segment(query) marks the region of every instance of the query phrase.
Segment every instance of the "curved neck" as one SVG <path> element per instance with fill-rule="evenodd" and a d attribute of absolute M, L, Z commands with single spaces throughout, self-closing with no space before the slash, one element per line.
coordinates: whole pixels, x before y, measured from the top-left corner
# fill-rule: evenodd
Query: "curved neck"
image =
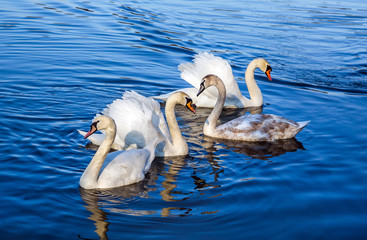
<path fill-rule="evenodd" d="M 106 157 L 109 152 L 112 145 L 114 141 L 116 134 L 116 129 L 117 128 L 114 127 L 106 129 L 106 135 L 104 140 L 100 146 L 89 164 L 83 173 L 83 174 L 80 180 L 80 186 L 86 189 L 95 188 L 98 186 L 98 179 L 100 172 L 101 168 Z"/>
<path fill-rule="evenodd" d="M 188 147 L 186 142 L 182 136 L 181 131 L 177 122 L 177 120 L 175 114 L 175 106 L 178 102 L 177 98 L 172 95 L 173 97 L 169 98 L 166 103 L 165 109 L 165 113 L 167 122 L 172 139 L 172 143 L 173 147 L 177 149 L 177 151 L 179 151 L 183 145 L 185 149 L 183 149 L 184 151 Z"/>
<path fill-rule="evenodd" d="M 262 105 L 263 101 L 263 97 L 261 91 L 256 82 L 254 76 L 255 69 L 258 67 L 257 60 L 256 58 L 255 60 L 251 61 L 246 70 L 245 75 L 245 79 L 252 103 L 258 105 Z"/>
<path fill-rule="evenodd" d="M 204 125 L 204 130 L 203 128 L 204 134 L 210 135 L 208 136 L 213 135 L 213 134 L 215 130 L 217 121 L 222 111 L 226 97 L 226 90 L 225 86 L 221 80 L 215 79 L 215 81 L 213 85 L 217 88 L 218 92 L 218 96 L 217 101 L 212 111 L 208 117 Z"/>

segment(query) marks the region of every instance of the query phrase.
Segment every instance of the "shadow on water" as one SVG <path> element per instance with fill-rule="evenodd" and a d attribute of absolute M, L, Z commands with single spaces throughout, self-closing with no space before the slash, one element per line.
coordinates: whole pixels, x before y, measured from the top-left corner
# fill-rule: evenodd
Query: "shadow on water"
<path fill-rule="evenodd" d="M 215 144 L 219 143 L 223 144 L 226 148 L 238 153 L 244 154 L 250 157 L 257 159 L 266 160 L 270 158 L 282 155 L 288 152 L 294 152 L 298 150 L 305 150 L 302 143 L 295 138 L 279 140 L 270 142 L 262 141 L 264 142 L 249 142 L 237 141 L 222 139 L 216 139 L 209 137 L 204 136 L 204 140 L 206 141 L 206 147 L 211 145 L 214 150 L 215 148 Z"/>

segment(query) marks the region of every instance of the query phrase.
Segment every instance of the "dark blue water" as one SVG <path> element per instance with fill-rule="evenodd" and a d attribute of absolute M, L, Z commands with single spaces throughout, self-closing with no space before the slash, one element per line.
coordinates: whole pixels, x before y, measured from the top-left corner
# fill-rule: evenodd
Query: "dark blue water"
<path fill-rule="evenodd" d="M 367 5 L 363 0 L 341 1 L 266 1 L 160 1 L 14 1 L 4 0 L 0 12 L 0 130 L 2 137 L 0 144 L 0 239 L 278 239 L 365 239 L 367 232 L 367 113 Z M 200 108 L 194 117 L 182 108 L 178 108 L 179 123 L 191 149 L 188 157 L 156 159 L 145 180 L 133 185 L 105 191 L 86 191 L 78 188 L 79 178 L 95 152 L 88 147 L 76 130 L 81 129 L 88 130 L 92 117 L 126 90 L 134 90 L 146 96 L 151 96 L 190 86 L 179 77 L 178 64 L 192 60 L 192 56 L 198 51 L 209 51 L 230 61 L 243 94 L 247 95 L 244 79 L 244 68 L 253 58 L 264 57 L 272 64 L 274 82 L 268 82 L 262 72 L 256 72 L 256 77 L 265 97 L 262 112 L 278 114 L 296 121 L 312 121 L 295 139 L 272 144 L 242 144 L 213 140 L 202 136 L 202 125 L 210 110 Z M 222 121 L 259 109 L 222 112 Z"/>

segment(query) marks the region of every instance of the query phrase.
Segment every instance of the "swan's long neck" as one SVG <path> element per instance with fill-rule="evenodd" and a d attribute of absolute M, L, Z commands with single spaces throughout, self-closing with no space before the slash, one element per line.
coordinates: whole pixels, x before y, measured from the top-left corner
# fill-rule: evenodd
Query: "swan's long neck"
<path fill-rule="evenodd" d="M 252 61 L 251 61 L 246 70 L 245 75 L 245 79 L 250 96 L 252 104 L 256 106 L 259 106 L 263 104 L 263 97 L 261 91 L 256 82 L 254 76 L 255 69 L 258 67 L 257 61 L 259 61 L 256 59 Z"/>
<path fill-rule="evenodd" d="M 106 135 L 104 140 L 100 146 L 89 164 L 85 170 L 80 180 L 80 186 L 86 189 L 96 188 L 98 185 L 98 179 L 100 172 L 101 168 L 106 157 L 109 152 L 112 145 L 114 141 L 116 134 L 116 126 L 112 126 L 107 129 L 106 130 Z"/>
<path fill-rule="evenodd" d="M 178 102 L 178 97 L 177 95 L 173 95 L 166 101 L 165 111 L 167 123 L 169 128 L 172 139 L 172 144 L 175 150 L 176 148 L 177 150 L 178 151 L 182 151 L 184 155 L 185 154 L 186 154 L 188 150 L 188 146 L 186 142 L 181 133 L 175 114 L 175 106 Z"/>
<path fill-rule="evenodd" d="M 217 88 L 218 92 L 218 96 L 217 101 L 211 113 L 208 117 L 204 125 L 203 131 L 204 133 L 205 134 L 209 136 L 213 136 L 216 128 L 217 121 L 222 111 L 226 97 L 226 91 L 225 86 L 221 80 L 217 79 L 215 79 L 215 81 L 213 85 Z"/>

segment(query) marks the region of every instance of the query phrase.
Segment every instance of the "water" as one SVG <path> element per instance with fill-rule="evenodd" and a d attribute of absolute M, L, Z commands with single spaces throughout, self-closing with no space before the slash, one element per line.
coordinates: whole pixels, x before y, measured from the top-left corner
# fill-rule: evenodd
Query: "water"
<path fill-rule="evenodd" d="M 269 1 L 265 0 L 255 1 L 162 1 L 158 3 L 149 1 L 25 1 L 4 1 L 0 13 L 0 67 L 1 77 L 0 100 L 0 131 L 3 137 L 0 143 L 0 231 L 2 239 L 225 239 L 362 239 L 366 237 L 367 207 L 367 140 L 366 108 L 367 98 L 367 7 L 364 1 Z M 273 82 L 268 82 L 263 73 L 256 71 L 256 78 L 264 95 L 263 112 L 278 114 L 296 121 L 312 121 L 295 139 L 274 144 L 236 144 L 203 137 L 201 129 L 209 110 L 200 108 L 195 116 L 182 108 L 178 108 L 179 123 L 191 149 L 188 157 L 156 159 L 145 180 L 134 185 L 106 191 L 86 191 L 78 188 L 78 180 L 94 153 L 78 133 L 77 129 L 88 130 L 92 117 L 126 90 L 134 90 L 148 97 L 190 86 L 180 78 L 177 65 L 191 60 L 197 51 L 209 51 L 230 61 L 243 94 L 247 95 L 244 79 L 244 68 L 255 57 L 265 57 L 273 67 Z M 259 109 L 222 112 L 222 121 Z"/>

